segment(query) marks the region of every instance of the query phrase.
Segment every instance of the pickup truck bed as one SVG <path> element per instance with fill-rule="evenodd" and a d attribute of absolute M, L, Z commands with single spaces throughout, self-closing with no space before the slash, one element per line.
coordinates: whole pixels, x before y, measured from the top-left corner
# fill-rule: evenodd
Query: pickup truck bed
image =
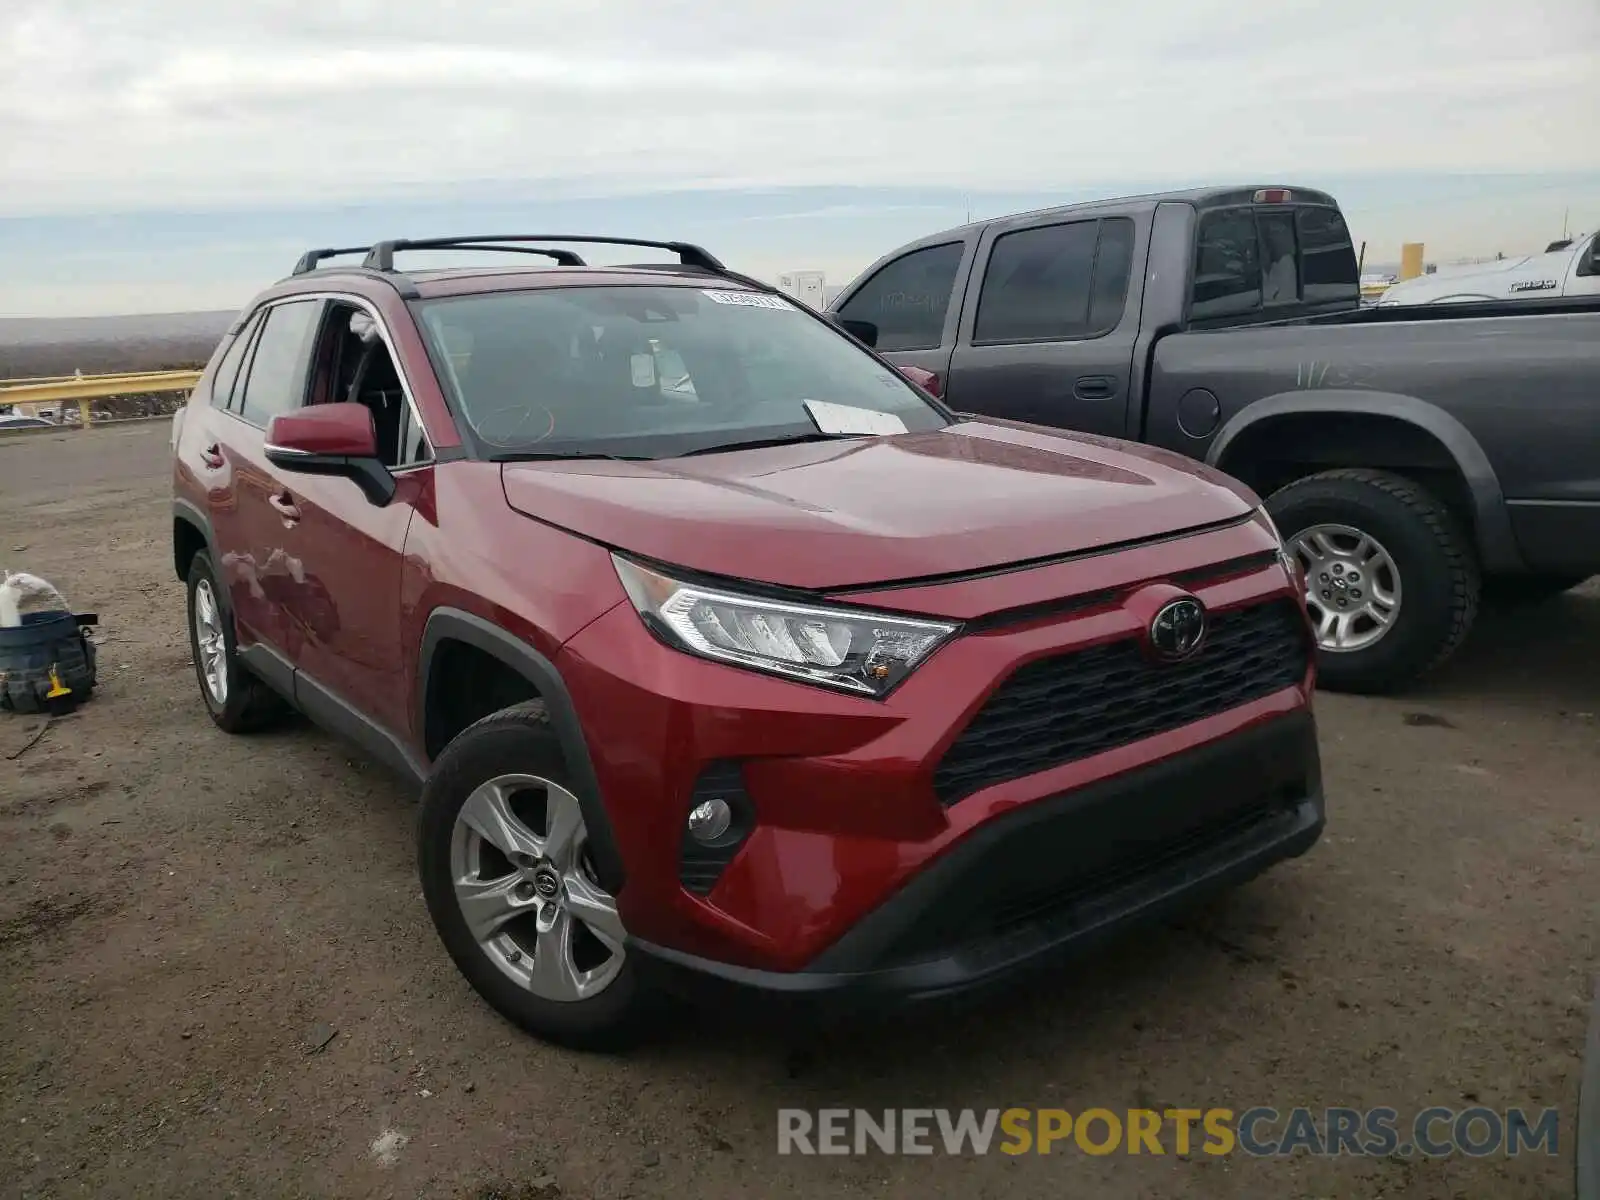
<path fill-rule="evenodd" d="M 1308 606 L 1318 627 L 1320 675 L 1327 686 L 1360 692 L 1399 689 L 1449 656 L 1469 632 L 1484 590 L 1504 601 L 1550 596 L 1600 571 L 1600 297 L 1360 309 L 1355 255 L 1333 198 L 1301 188 L 1225 188 L 1100 202 L 988 221 L 924 238 L 882 259 L 838 296 L 833 316 L 895 363 L 932 372 L 932 385 L 956 409 L 1151 443 L 1217 465 L 1261 493 L 1307 577 Z"/>

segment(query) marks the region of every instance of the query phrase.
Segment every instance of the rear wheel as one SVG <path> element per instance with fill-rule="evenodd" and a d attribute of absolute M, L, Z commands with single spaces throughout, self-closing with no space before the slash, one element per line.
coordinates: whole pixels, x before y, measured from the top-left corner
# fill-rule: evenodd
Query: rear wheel
<path fill-rule="evenodd" d="M 1389 472 L 1351 469 L 1325 472 L 1291 483 L 1268 498 L 1267 507 L 1306 578 L 1306 602 L 1317 636 L 1319 681 L 1330 690 L 1375 693 L 1400 689 L 1450 656 L 1467 636 L 1477 611 L 1481 583 L 1475 557 L 1461 525 L 1439 499 L 1417 483 Z"/>
<path fill-rule="evenodd" d="M 442 753 L 425 789 L 419 825 L 419 869 L 426 902 L 442 942 L 469 983 L 496 1010 L 529 1032 L 550 1041 L 584 1048 L 607 1049 L 627 1043 L 642 1030 L 650 1005 L 635 976 L 616 902 L 600 883 L 588 850 L 589 835 L 560 746 L 541 703 L 527 702 L 492 714 L 463 731 Z"/>
<path fill-rule="evenodd" d="M 249 672 L 239 660 L 232 617 L 221 601 L 222 591 L 208 553 L 202 549 L 192 557 L 187 580 L 189 630 L 192 655 L 202 698 L 215 725 L 229 733 L 245 733 L 268 725 L 285 714 L 288 705 L 264 683 Z"/>

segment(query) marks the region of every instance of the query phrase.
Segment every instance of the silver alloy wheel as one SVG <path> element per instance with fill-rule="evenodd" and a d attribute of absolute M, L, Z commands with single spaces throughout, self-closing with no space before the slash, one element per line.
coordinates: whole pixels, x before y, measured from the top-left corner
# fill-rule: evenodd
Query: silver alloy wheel
<path fill-rule="evenodd" d="M 222 614 L 209 579 L 200 579 L 195 586 L 193 603 L 194 611 L 193 620 L 197 651 L 200 659 L 201 672 L 213 702 L 219 707 L 226 705 L 228 694 L 226 647 Z"/>
<path fill-rule="evenodd" d="M 1289 540 L 1289 552 L 1298 560 L 1306 581 L 1306 599 L 1320 648 L 1332 652 L 1349 652 L 1367 649 L 1381 639 L 1393 626 L 1402 606 L 1401 576 L 1388 550 L 1373 537 L 1355 528 L 1339 524 L 1317 524 L 1294 534 Z"/>
<path fill-rule="evenodd" d="M 586 850 L 586 832 L 577 798 L 559 785 L 541 777 L 517 774 L 496 777 L 477 787 L 462 806 L 453 828 L 450 863 L 456 901 L 472 936 L 493 964 L 514 982 L 548 1001 L 574 1002 L 598 995 L 616 979 L 624 960 L 624 932 L 614 899 L 597 883 Z M 542 808 L 542 818 L 524 819 L 533 809 Z"/>

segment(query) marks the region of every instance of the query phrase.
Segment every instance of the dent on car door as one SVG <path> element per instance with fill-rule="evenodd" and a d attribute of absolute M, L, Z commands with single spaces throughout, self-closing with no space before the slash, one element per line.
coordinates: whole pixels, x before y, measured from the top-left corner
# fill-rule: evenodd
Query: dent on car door
<path fill-rule="evenodd" d="M 432 455 L 387 340 L 367 309 L 336 299 L 330 303 L 315 344 L 307 403 L 353 402 L 362 404 L 372 415 L 380 460 L 396 477 L 396 491 L 387 504 L 373 503 L 353 480 L 335 476 L 278 474 L 295 505 L 295 527 L 283 541 L 294 552 L 282 565 L 298 573 L 294 587 L 285 587 L 284 617 L 296 626 L 298 689 L 317 686 L 394 734 L 409 728 L 412 693 L 402 680 L 401 585 L 405 540 L 418 503 L 432 488 Z"/>
<path fill-rule="evenodd" d="M 235 391 L 224 451 L 231 463 L 233 480 L 234 526 L 222 541 L 228 584 L 241 643 L 260 643 L 292 664 L 299 657 L 303 628 L 288 615 L 297 602 L 292 592 L 308 585 L 293 539 L 293 497 L 264 456 L 264 431 L 272 417 L 303 404 L 307 384 L 310 345 L 324 304 L 320 299 L 279 302 L 264 311 L 261 326 Z"/>
<path fill-rule="evenodd" d="M 1007 418 L 1113 436 L 1127 436 L 1129 429 L 1129 384 L 1139 305 L 1128 302 L 1136 283 L 1132 267 L 1136 231 L 1132 218 L 1117 217 L 1052 223 L 987 233 L 978 250 L 979 282 L 969 289 L 951 366 L 950 403 L 961 409 Z"/>

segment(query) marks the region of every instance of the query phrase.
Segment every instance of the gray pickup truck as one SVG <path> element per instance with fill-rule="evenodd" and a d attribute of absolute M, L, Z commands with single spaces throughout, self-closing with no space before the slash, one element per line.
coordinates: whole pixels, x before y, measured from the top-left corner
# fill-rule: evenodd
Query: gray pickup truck
<path fill-rule="evenodd" d="M 1331 195 L 1301 188 L 1251 186 L 1106 200 L 985 221 L 923 238 L 879 260 L 837 297 L 829 315 L 958 410 L 1144 442 L 1213 464 L 1260 493 L 1306 576 L 1308 605 L 1318 632 L 1320 679 L 1331 689 L 1373 692 L 1399 689 L 1450 656 L 1468 634 L 1485 591 L 1510 603 L 1550 597 L 1600 571 L 1600 297 L 1361 309 L 1357 261 L 1343 216 Z"/>

